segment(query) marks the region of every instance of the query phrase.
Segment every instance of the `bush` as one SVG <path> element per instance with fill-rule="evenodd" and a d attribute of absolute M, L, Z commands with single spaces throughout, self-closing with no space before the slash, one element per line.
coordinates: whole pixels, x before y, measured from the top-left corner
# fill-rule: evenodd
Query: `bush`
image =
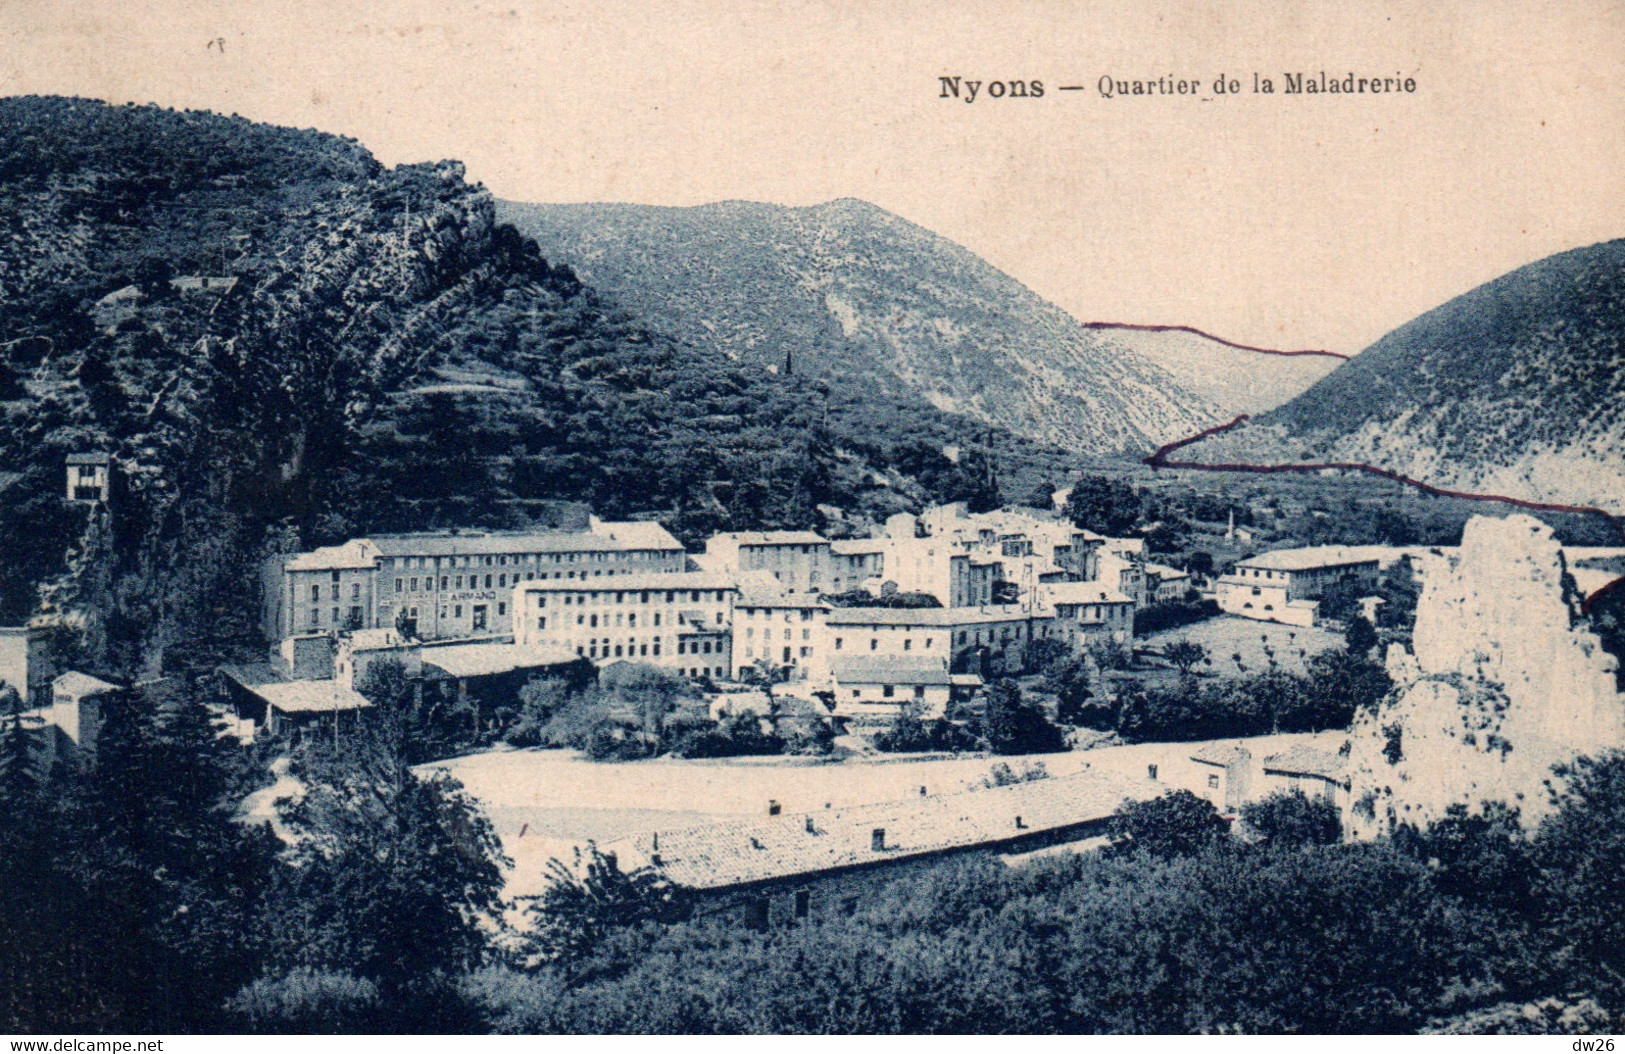
<path fill-rule="evenodd" d="M 1341 841 L 1342 828 L 1340 811 L 1332 801 L 1323 797 L 1309 798 L 1298 790 L 1273 794 L 1266 798 L 1242 805 L 1241 820 L 1250 833 L 1260 840 L 1274 846 L 1332 845 Z"/>
<path fill-rule="evenodd" d="M 1207 620 L 1218 616 L 1219 610 L 1216 601 L 1197 598 L 1167 601 L 1151 604 L 1134 614 L 1134 631 L 1136 636 L 1143 636 Z"/>
<path fill-rule="evenodd" d="M 685 732 L 671 744 L 671 753 L 688 758 L 717 758 L 758 755 L 771 755 L 783 753 L 786 745 L 784 739 L 774 732 L 764 732 L 761 728 L 761 720 L 754 712 L 747 711 L 730 716 L 715 726 L 694 728 Z"/>
<path fill-rule="evenodd" d="M 332 1034 L 370 1030 L 380 1008 L 380 993 L 376 983 L 347 972 L 297 968 L 278 975 L 260 978 L 241 989 L 227 1004 L 227 1012 L 247 1032 L 277 1034 Z"/>
<path fill-rule="evenodd" d="M 1110 831 L 1114 851 L 1120 854 L 1146 854 L 1165 858 L 1191 855 L 1219 845 L 1227 840 L 1226 825 L 1212 804 L 1186 790 L 1177 790 L 1151 800 L 1125 803 L 1113 816 Z"/>
<path fill-rule="evenodd" d="M 1009 755 L 1063 752 L 1068 749 L 1063 732 L 1048 719 L 1038 707 L 1024 700 L 1019 686 L 1012 680 L 1004 679 L 995 683 L 988 691 L 987 711 L 984 721 L 984 736 L 993 753 Z"/>

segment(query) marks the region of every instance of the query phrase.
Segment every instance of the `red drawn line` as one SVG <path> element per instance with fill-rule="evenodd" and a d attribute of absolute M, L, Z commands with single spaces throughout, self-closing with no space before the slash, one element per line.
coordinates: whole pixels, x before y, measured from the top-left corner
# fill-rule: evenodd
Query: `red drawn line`
<path fill-rule="evenodd" d="M 1235 349 L 1282 357 L 1315 356 L 1329 357 L 1346 361 L 1352 356 L 1327 350 L 1281 350 L 1251 346 L 1230 341 L 1190 326 L 1178 325 L 1148 325 L 1114 322 L 1087 322 L 1082 325 L 1089 329 L 1114 329 L 1154 333 L 1177 332 L 1192 334 Z"/>
<path fill-rule="evenodd" d="M 1532 511 L 1601 516 L 1625 543 L 1625 525 L 1611 513 L 1595 507 L 1536 502 L 1503 495 L 1470 493 L 1438 487 L 1389 470 L 1367 464 L 1342 462 L 1263 465 L 1248 463 L 1206 463 L 1170 460 L 1168 454 L 1215 435 L 1230 431 L 1247 421 L 1250 415 L 1242 414 L 1230 422 L 1206 429 L 1192 436 L 1163 445 L 1143 461 L 1154 469 L 1166 469 L 1263 474 L 1304 473 L 1332 470 L 1360 472 L 1397 482 L 1433 496 L 1507 504 Z M 1608 583 L 1585 598 L 1582 607 L 1587 613 L 1595 601 L 1625 582 L 1625 576 Z"/>

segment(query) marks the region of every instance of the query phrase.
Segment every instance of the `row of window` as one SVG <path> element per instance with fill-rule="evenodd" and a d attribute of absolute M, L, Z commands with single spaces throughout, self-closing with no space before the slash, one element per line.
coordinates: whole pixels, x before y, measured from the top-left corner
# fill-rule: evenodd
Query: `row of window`
<path fill-rule="evenodd" d="M 310 588 L 310 602 L 314 604 L 320 602 L 322 598 L 322 587 L 318 584 L 312 584 Z M 359 583 L 351 583 L 351 599 L 360 599 L 361 593 L 361 587 Z M 331 589 L 331 599 L 339 600 L 340 589 L 337 585 Z M 338 572 L 334 572 L 336 578 Z"/>
<path fill-rule="evenodd" d="M 799 648 L 799 657 L 803 659 L 809 658 L 813 655 L 814 649 L 808 645 Z M 761 657 L 768 660 L 772 660 L 772 646 L 764 645 L 761 651 Z M 791 648 L 786 646 L 783 650 L 782 661 L 786 663 L 792 662 Z M 756 649 L 752 646 L 746 646 L 744 658 L 751 659 L 756 658 Z"/>
<path fill-rule="evenodd" d="M 556 594 L 562 606 L 577 606 L 660 602 L 660 596 L 663 591 L 666 604 L 682 602 L 686 593 L 687 602 L 695 603 L 710 602 L 721 603 L 726 601 L 729 590 L 648 590 L 596 591 Z M 541 593 L 536 596 L 536 606 L 543 609 L 549 605 L 549 594 Z"/>
<path fill-rule="evenodd" d="M 328 628 L 344 628 L 357 629 L 361 628 L 364 616 L 362 607 L 354 606 L 350 608 L 348 620 L 341 624 L 340 607 L 332 607 L 331 612 L 331 621 Z M 322 613 L 319 608 L 313 607 L 309 610 L 308 627 L 313 630 L 322 628 Z"/>
<path fill-rule="evenodd" d="M 651 638 L 643 642 L 633 636 L 623 643 L 613 641 L 609 638 L 593 638 L 582 645 L 577 645 L 576 651 L 579 656 L 590 658 L 657 657 L 662 654 L 662 642 L 660 638 Z M 679 639 L 676 648 L 677 654 L 701 655 L 726 654 L 724 642 L 711 640 L 687 641 Z"/>
<path fill-rule="evenodd" d="M 746 627 L 745 634 L 747 640 L 756 637 L 756 627 Z M 783 631 L 783 639 L 787 641 L 792 639 L 793 629 L 786 627 Z M 771 627 L 763 629 L 762 635 L 764 640 L 771 639 L 773 631 Z M 804 628 L 801 632 L 801 639 L 805 641 L 811 639 L 811 630 Z"/>
<path fill-rule="evenodd" d="M 616 613 L 613 624 L 618 627 L 636 628 L 638 624 L 638 614 L 634 612 L 629 614 Z M 596 628 L 600 625 L 598 614 L 587 615 L 577 614 L 575 625 Z M 652 616 L 652 621 L 646 624 L 659 628 L 662 623 L 662 612 L 654 612 Z M 547 629 L 547 615 L 537 616 L 537 629 L 542 630 Z M 603 625 L 607 628 L 610 624 L 609 617 L 606 613 L 603 617 Z M 679 625 L 684 621 L 681 615 L 678 616 Z"/>
<path fill-rule="evenodd" d="M 555 565 L 566 563 L 605 562 L 612 560 L 626 560 L 650 562 L 671 554 L 655 551 L 615 551 L 570 552 L 546 554 L 537 553 L 434 557 L 420 556 L 398 558 L 398 564 L 409 570 L 426 569 L 537 565 L 544 563 Z"/>

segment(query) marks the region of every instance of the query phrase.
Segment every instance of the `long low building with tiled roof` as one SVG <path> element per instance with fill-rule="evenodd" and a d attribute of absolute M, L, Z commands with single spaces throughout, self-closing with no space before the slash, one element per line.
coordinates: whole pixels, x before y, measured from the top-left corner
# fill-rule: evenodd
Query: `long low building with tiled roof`
<path fill-rule="evenodd" d="M 1104 835 L 1111 817 L 1125 802 L 1156 797 L 1168 789 L 1154 780 L 1087 772 L 997 787 L 814 812 L 640 833 L 601 846 L 624 873 L 650 867 L 674 884 L 710 900 L 716 909 L 740 908 L 747 923 L 766 925 L 775 915 L 787 920 L 836 909 L 875 880 L 889 880 L 896 865 L 921 862 L 953 853 L 1021 851 L 1055 843 Z"/>

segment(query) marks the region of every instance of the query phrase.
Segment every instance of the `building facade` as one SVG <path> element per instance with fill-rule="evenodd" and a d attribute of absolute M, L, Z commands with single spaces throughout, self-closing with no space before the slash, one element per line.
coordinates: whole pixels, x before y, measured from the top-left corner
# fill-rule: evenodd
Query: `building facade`
<path fill-rule="evenodd" d="M 680 543 L 658 523 L 612 523 L 593 520 L 587 529 L 520 533 L 440 533 L 375 536 L 268 561 L 264 573 L 262 628 L 268 639 L 276 640 L 297 634 L 397 628 L 406 636 L 427 640 L 510 635 L 513 631 L 511 607 L 513 589 L 522 582 L 594 580 L 614 576 L 683 572 L 688 558 Z"/>
<path fill-rule="evenodd" d="M 717 534 L 707 540 L 703 561 L 707 569 L 715 572 L 736 575 L 759 571 L 771 574 L 785 591 L 795 593 L 827 591 L 831 584 L 831 543 L 812 531 L 775 531 L 771 532 L 733 532 Z"/>
<path fill-rule="evenodd" d="M 1374 587 L 1383 558 L 1378 552 L 1358 547 L 1326 546 L 1268 552 L 1237 563 L 1231 572 L 1217 579 L 1215 596 L 1221 611 L 1252 619 L 1305 627 L 1313 625 L 1318 613 L 1317 601 L 1331 585 L 1347 581 L 1363 588 Z"/>
<path fill-rule="evenodd" d="M 732 649 L 735 588 L 731 577 L 713 572 L 679 572 L 617 575 L 599 580 L 525 580 L 513 588 L 512 601 L 517 614 L 515 642 L 522 645 L 558 645 L 596 663 L 631 660 L 670 668 L 686 676 L 727 679 L 733 670 Z"/>

